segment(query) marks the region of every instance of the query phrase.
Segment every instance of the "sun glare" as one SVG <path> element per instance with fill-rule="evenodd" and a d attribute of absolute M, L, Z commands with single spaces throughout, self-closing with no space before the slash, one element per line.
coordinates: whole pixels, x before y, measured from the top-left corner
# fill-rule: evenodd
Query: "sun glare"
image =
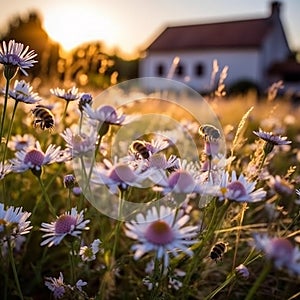
<path fill-rule="evenodd" d="M 93 9 L 93 7 L 85 7 L 73 6 L 65 9 L 61 8 L 59 11 L 53 8 L 53 10 L 49 9 L 48 13 L 44 17 L 44 26 L 50 37 L 61 44 L 65 51 L 69 51 L 75 47 L 85 42 L 92 41 L 103 41 L 107 46 L 111 47 L 115 45 L 116 39 L 115 29 L 113 25 L 113 22 L 99 13 L 99 9 Z"/>

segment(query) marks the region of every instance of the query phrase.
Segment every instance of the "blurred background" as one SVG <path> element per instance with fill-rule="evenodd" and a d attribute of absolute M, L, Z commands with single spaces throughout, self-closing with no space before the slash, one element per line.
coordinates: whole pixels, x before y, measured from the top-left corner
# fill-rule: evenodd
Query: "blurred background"
<path fill-rule="evenodd" d="M 271 1 L 263 0 L 242 1 L 236 0 L 220 0 L 216 1 L 202 0 L 173 1 L 169 0 L 160 1 L 156 0 L 145 3 L 137 0 L 119 1 L 115 0 L 107 1 L 92 0 L 86 1 L 28 0 L 24 1 L 12 0 L 8 2 L 1 0 L 0 5 L 1 10 L 0 33 L 0 39 L 6 41 L 13 39 L 28 45 L 38 53 L 38 63 L 30 72 L 35 81 L 36 86 L 45 77 L 51 85 L 63 84 L 67 86 L 75 83 L 80 87 L 86 86 L 100 88 L 104 88 L 122 81 L 139 77 L 139 63 L 145 57 L 147 48 L 167 26 L 186 24 L 206 23 L 265 17 L 269 15 Z M 298 59 L 298 52 L 300 48 L 300 20 L 298 16 L 300 11 L 300 2 L 296 0 L 282 0 L 281 18 L 289 45 L 294 54 L 295 59 Z"/>

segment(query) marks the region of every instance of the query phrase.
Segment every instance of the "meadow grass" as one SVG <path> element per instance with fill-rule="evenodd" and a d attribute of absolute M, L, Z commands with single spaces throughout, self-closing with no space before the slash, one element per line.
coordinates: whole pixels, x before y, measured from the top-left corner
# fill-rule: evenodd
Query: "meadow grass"
<path fill-rule="evenodd" d="M 219 156 L 209 150 L 216 141 L 208 136 L 200 136 L 198 130 L 201 125 L 194 116 L 196 111 L 206 115 L 205 106 L 199 103 L 168 103 L 146 98 L 121 108 L 126 115 L 139 114 L 143 116 L 136 125 L 126 125 L 121 111 L 94 110 L 82 124 L 79 119 L 89 113 L 83 107 L 89 104 L 81 102 L 81 111 L 77 105 L 83 98 L 81 93 L 71 90 L 45 97 L 39 104 L 46 105 L 55 121 L 54 130 L 42 130 L 39 125 L 33 126 L 32 105 L 20 101 L 13 119 L 12 133 L 8 134 L 15 98 L 9 98 L 5 110 L 1 101 L 1 110 L 4 114 L 1 150 L 1 183 L 0 231 L 1 261 L 0 299 L 9 299 L 246 299 L 295 299 L 299 297 L 300 254 L 298 245 L 300 241 L 299 215 L 300 195 L 299 149 L 300 137 L 299 108 L 286 99 L 258 100 L 251 94 L 232 98 L 208 97 L 207 102 L 217 116 L 222 126 L 227 153 Z M 133 138 L 142 140 L 150 156 L 145 159 L 129 150 Z M 175 139 L 166 148 L 155 145 L 150 141 L 160 129 L 158 137 L 167 131 Z M 127 202 L 142 204 L 139 209 L 123 220 L 120 215 Z M 174 129 L 168 119 L 146 119 L 147 114 L 166 115 L 182 126 Z M 22 213 L 7 213 L 11 206 L 31 213 L 25 226 Z M 121 218 L 112 218 L 95 208 L 108 203 L 110 212 Z M 254 134 L 260 129 L 272 133 L 269 143 Z M 225 251 L 216 252 L 217 259 L 212 259 L 215 245 L 221 242 L 226 245 Z M 139 188 L 140 178 L 153 182 L 149 187 Z M 69 141 L 61 135 L 68 128 L 72 131 Z M 196 146 L 196 152 L 190 148 L 188 134 Z M 119 166 L 129 181 L 121 177 L 116 171 Z M 175 184 L 170 183 L 178 173 L 183 177 L 175 180 Z M 174 163 L 164 161 L 174 154 Z M 96 187 L 87 186 L 86 182 L 97 182 Z M 191 164 L 190 158 L 198 159 L 198 164 Z M 53 88 L 42 83 L 42 90 Z M 160 216 L 163 210 L 168 212 L 168 216 Z M 30 139 L 25 134 L 31 135 L 34 142 L 30 144 Z M 73 169 L 76 158 L 78 170 Z M 146 213 L 151 207 L 152 217 Z M 96 160 L 85 160 L 85 155 Z M 162 177 L 156 181 L 158 172 Z M 188 189 L 191 181 L 194 188 Z M 45 233 L 50 233 L 48 242 Z M 56 149 L 48 148 L 51 143 Z M 194 108 L 185 111 L 183 107 Z M 92 199 L 84 197 L 93 194 Z M 82 130 L 75 131 L 80 125 Z"/>

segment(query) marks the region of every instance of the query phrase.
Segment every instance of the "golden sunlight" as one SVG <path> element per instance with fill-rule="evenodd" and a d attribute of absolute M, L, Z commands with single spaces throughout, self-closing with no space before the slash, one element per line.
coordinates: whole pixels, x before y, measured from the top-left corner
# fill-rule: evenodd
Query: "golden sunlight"
<path fill-rule="evenodd" d="M 44 25 L 45 29 L 51 38 L 61 44 L 65 51 L 69 51 L 75 47 L 85 42 L 94 41 L 103 41 L 106 45 L 110 47 L 114 46 L 117 40 L 116 31 L 113 22 L 108 18 L 103 16 L 103 12 L 99 14 L 99 8 L 94 8 L 91 6 L 83 7 L 72 5 L 72 7 L 62 7 L 58 10 L 54 7 L 49 9 L 47 14 L 44 17 Z"/>

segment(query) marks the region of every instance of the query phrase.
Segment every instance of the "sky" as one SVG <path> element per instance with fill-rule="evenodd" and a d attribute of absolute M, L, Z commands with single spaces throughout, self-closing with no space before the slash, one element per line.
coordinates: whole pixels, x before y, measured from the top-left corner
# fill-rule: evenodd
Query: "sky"
<path fill-rule="evenodd" d="M 24 14 L 31 9 L 39 10 L 44 20 L 44 27 L 52 39 L 62 44 L 65 50 L 69 50 L 84 42 L 102 40 L 110 49 L 119 48 L 125 55 L 134 55 L 138 50 L 142 50 L 162 31 L 165 26 L 198 23 L 205 23 L 239 19 L 267 17 L 270 12 L 270 0 L 154 0 L 148 1 L 132 0 L 10 0 L 0 0 L 0 28 L 4 29 L 12 15 Z M 286 31 L 290 47 L 294 50 L 300 50 L 300 0 L 281 0 L 281 18 Z"/>

